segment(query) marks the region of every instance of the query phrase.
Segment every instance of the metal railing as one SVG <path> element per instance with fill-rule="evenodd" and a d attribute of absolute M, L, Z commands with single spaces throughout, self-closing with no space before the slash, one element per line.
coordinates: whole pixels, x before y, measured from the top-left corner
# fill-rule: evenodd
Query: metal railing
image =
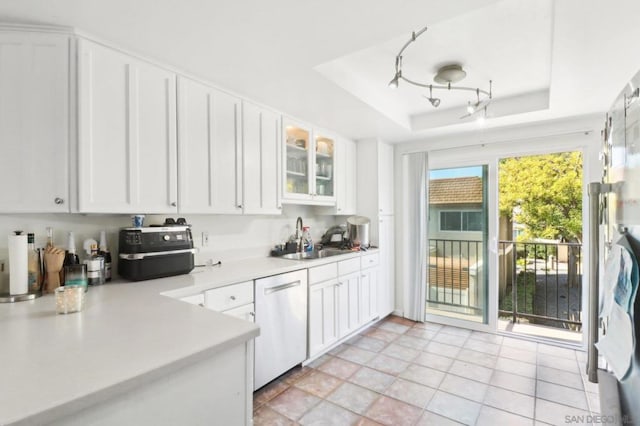
<path fill-rule="evenodd" d="M 482 312 L 484 304 L 482 286 L 483 245 L 482 241 L 460 240 L 430 239 L 429 244 L 427 302 L 433 304 L 444 305 L 477 313 Z"/>
<path fill-rule="evenodd" d="M 581 243 L 559 243 L 500 241 L 499 246 L 500 269 L 499 274 L 500 293 L 499 308 L 499 315 L 510 317 L 514 323 L 520 318 L 526 318 L 530 323 L 580 330 L 582 325 L 582 272 L 583 264 Z"/>

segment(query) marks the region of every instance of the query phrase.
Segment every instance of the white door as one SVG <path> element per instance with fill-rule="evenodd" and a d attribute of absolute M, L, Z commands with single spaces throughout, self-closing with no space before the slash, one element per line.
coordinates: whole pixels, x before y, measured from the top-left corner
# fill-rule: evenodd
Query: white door
<path fill-rule="evenodd" d="M 244 185 L 243 192 L 243 208 L 245 214 L 282 214 L 282 209 L 279 197 L 280 168 L 279 149 L 281 141 L 280 132 L 280 116 L 272 111 L 259 107 L 243 100 L 242 106 L 243 140 L 243 181 Z"/>
<path fill-rule="evenodd" d="M 79 173 L 79 211 L 84 212 L 127 213 L 177 213 L 177 203 L 175 74 L 122 53 L 88 41 L 79 39 L 79 142 L 78 151 Z"/>
<path fill-rule="evenodd" d="M 211 87 L 181 76 L 178 83 L 179 98 L 178 113 L 179 149 L 180 213 L 189 213 L 242 214 L 242 152 L 240 118 L 241 108 L 241 100 Z"/>
<path fill-rule="evenodd" d="M 338 340 L 338 332 L 336 310 L 337 306 L 336 304 L 338 281 L 334 279 L 310 286 L 309 291 L 309 356 L 312 357 L 322 351 L 334 342 Z"/>
<path fill-rule="evenodd" d="M 9 32 L 0 34 L 0 145 L 2 149 L 0 156 L 0 178 L 4 183 L 0 212 L 69 212 L 69 89 L 69 37 L 65 35 Z"/>

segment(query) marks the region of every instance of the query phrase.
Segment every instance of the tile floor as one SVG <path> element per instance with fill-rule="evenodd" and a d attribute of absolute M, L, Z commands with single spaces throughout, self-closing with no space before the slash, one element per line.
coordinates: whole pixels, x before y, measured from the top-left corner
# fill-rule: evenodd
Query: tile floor
<path fill-rule="evenodd" d="M 599 412 L 598 386 L 588 382 L 584 374 L 587 355 L 583 352 L 515 338 L 426 323 L 416 323 L 391 315 L 305 367 L 298 367 L 254 393 L 254 425 L 458 425 L 567 425 L 567 418 L 576 420 Z"/>

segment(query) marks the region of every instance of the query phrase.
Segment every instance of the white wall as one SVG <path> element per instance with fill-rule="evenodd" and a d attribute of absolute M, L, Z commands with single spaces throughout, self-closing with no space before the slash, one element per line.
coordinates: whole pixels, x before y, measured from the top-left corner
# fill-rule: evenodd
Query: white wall
<path fill-rule="evenodd" d="M 200 248 L 200 252 L 196 256 L 196 263 L 202 263 L 209 259 L 226 261 L 268 255 L 273 246 L 286 240 L 295 230 L 295 224 L 298 216 L 302 217 L 304 225 L 310 225 L 313 240 L 319 242 L 321 236 L 328 227 L 347 221 L 345 217 L 321 216 L 316 214 L 315 207 L 284 205 L 282 216 L 183 215 L 148 215 L 145 219 L 145 225 L 163 223 L 165 218 L 184 216 L 191 225 L 195 246 Z M 76 245 L 80 251 L 84 240 L 88 238 L 98 239 L 100 230 L 107 231 L 108 244 L 113 256 L 114 266 L 114 273 L 117 273 L 118 232 L 120 228 L 132 225 L 130 215 L 40 214 L 0 214 L 0 259 L 4 259 L 8 265 L 7 244 L 7 236 L 15 230 L 36 233 L 36 247 L 43 247 L 46 241 L 46 227 L 51 226 L 54 230 L 54 242 L 57 247 L 66 248 L 68 231 L 75 231 Z M 207 247 L 202 247 L 202 231 L 209 232 L 209 243 Z"/>

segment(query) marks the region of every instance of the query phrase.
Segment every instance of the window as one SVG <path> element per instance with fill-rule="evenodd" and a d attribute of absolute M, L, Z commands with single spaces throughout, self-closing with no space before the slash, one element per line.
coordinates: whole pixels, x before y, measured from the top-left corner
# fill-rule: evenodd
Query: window
<path fill-rule="evenodd" d="M 469 231 L 482 231 L 482 211 L 440 211 L 440 231 L 454 231 L 458 232 Z"/>

